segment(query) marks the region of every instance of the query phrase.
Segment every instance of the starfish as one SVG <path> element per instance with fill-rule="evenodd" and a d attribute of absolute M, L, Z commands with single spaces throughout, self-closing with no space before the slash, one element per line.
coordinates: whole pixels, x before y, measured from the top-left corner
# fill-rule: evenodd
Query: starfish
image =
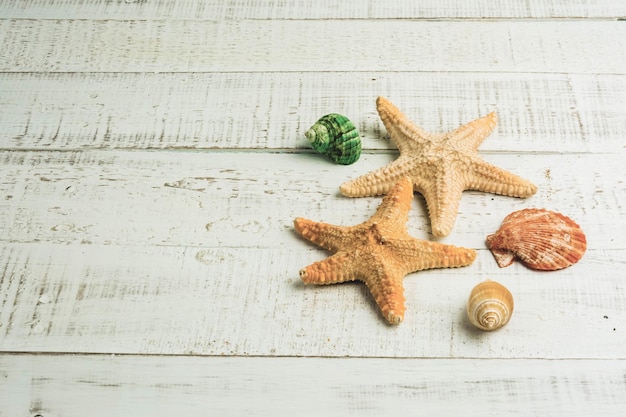
<path fill-rule="evenodd" d="M 477 149 L 481 143 L 495 128 L 497 118 L 494 112 L 445 134 L 431 134 L 410 122 L 405 115 L 389 101 L 380 96 L 377 100 L 377 110 L 392 140 L 400 152 L 400 156 L 389 164 L 377 170 L 342 184 L 340 188 L 341 193 L 350 197 L 361 197 L 386 194 L 400 178 L 407 176 L 412 180 L 414 190 L 422 194 L 426 201 L 431 221 L 432 235 L 437 236 L 447 236 L 453 228 L 463 190 L 475 190 L 516 197 L 528 197 L 534 194 L 537 189 L 535 185 L 509 172 L 488 163 L 479 157 Z"/>
<path fill-rule="evenodd" d="M 306 239 L 335 253 L 326 259 L 312 264 L 300 271 L 300 277 L 305 284 L 329 284 L 360 280 L 364 282 L 373 296 L 383 315 L 390 324 L 398 324 L 403 320 L 405 310 L 402 280 L 408 273 L 426 269 L 465 266 L 471 264 L 476 256 L 475 250 L 418 239 L 411 237 L 406 230 L 406 225 L 413 195 L 412 185 L 407 177 L 399 181 L 387 194 L 373 216 L 368 220 L 358 225 L 349 227 L 316 222 L 301 218 L 296 218 L 294 224 L 296 232 Z"/>

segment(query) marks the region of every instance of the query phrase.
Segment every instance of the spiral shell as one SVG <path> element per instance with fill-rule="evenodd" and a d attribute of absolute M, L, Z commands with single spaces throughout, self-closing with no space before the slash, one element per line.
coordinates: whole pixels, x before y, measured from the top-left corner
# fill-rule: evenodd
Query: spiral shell
<path fill-rule="evenodd" d="M 495 330 L 507 324 L 513 314 L 514 302 L 512 295 L 508 289 L 495 281 L 487 280 L 475 286 L 472 290 L 467 303 L 467 312 L 469 320 L 473 325 L 482 330 L 489 331 Z"/>
<path fill-rule="evenodd" d="M 581 259 L 586 250 L 586 238 L 580 227 L 570 218 L 559 213 L 543 209 L 525 209 L 511 213 L 505 218 L 499 230 L 486 238 L 486 243 L 500 267 L 505 267 L 510 265 L 516 257 L 529 267 L 538 270 L 558 270 L 569 266 Z"/>
<path fill-rule="evenodd" d="M 361 151 L 361 141 L 359 133 L 352 122 L 346 117 L 340 114 L 332 113 L 321 117 L 305 134 L 311 145 L 314 150 L 324 155 L 332 161 L 339 164 L 348 165 L 354 163 L 359 159 Z"/>

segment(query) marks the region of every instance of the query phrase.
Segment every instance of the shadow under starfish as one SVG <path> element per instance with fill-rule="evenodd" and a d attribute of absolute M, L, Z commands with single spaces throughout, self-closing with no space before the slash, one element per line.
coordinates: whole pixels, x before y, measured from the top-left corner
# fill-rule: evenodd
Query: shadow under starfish
<path fill-rule="evenodd" d="M 366 284 L 386 320 L 392 324 L 398 324 L 403 320 L 405 308 L 404 288 L 401 281 L 409 273 L 426 269 L 467 266 L 473 262 L 476 256 L 475 250 L 418 239 L 409 235 L 406 229 L 406 225 L 413 195 L 413 187 L 408 178 L 403 178 L 389 191 L 373 216 L 365 222 L 355 226 L 340 226 L 317 222 L 297 217 L 294 222 L 295 230 L 304 238 L 335 253 L 328 258 L 308 266 L 300 271 L 300 277 L 305 284 L 330 284 L 348 281 L 361 280 Z"/>
<path fill-rule="evenodd" d="M 478 154 L 477 148 L 482 142 L 495 128 L 497 119 L 493 112 L 486 116 L 466 124 L 453 131 L 442 134 L 431 134 L 410 122 L 406 116 L 387 99 L 380 96 L 377 100 L 377 109 L 391 139 L 400 151 L 400 156 L 389 164 L 377 170 L 342 184 L 340 190 L 343 195 L 351 197 L 362 197 L 386 194 L 400 178 L 409 177 L 415 190 L 423 195 L 426 201 L 431 221 L 431 228 L 434 236 L 447 236 L 453 228 L 463 190 L 475 190 L 516 197 L 529 197 L 537 191 L 536 186 L 520 177 L 486 162 Z"/>

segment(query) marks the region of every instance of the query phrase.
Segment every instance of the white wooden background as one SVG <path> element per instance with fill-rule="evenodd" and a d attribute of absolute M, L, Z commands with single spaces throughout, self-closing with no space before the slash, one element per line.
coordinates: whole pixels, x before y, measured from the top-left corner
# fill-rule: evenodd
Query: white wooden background
<path fill-rule="evenodd" d="M 147 416 L 334 415 L 383 416 L 398 412 L 413 415 L 617 416 L 626 414 L 626 3 L 622 0 L 316 1 L 10 0 L 0 3 L 0 416 Z M 381 202 L 378 198 L 347 199 L 338 193 L 340 183 L 384 164 L 397 156 L 374 109 L 377 95 L 387 96 L 410 118 L 430 131 L 449 130 L 494 110 L 500 115 L 496 131 L 479 147 L 482 157 L 538 184 L 539 192 L 527 201 L 469 191 L 464 194 L 454 231 L 441 241 L 478 249 L 478 259 L 468 268 L 419 272 L 406 277 L 407 313 L 399 327 L 386 325 L 363 284 L 304 288 L 297 270 L 328 255 L 295 235 L 291 222 L 298 216 L 349 226 L 367 219 Z M 500 270 L 483 242 L 507 214 L 523 207 L 545 207 L 574 217 L 588 235 L 588 251 L 578 265 L 553 273 L 536 273 L 518 264 Z M 357 123 L 365 149 L 356 165 L 336 166 L 310 151 L 303 133 L 321 114 L 341 112 Z M 507 285 L 516 299 L 516 314 L 505 328 L 489 334 L 473 330 L 463 312 L 471 287 L 488 277 Z M 417 238 L 432 239 L 423 199 L 417 195 L 407 229 Z"/>

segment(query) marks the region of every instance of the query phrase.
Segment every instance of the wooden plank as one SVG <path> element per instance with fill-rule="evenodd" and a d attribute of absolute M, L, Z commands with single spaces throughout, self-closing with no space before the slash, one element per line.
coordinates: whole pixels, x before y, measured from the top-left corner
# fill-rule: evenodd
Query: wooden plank
<path fill-rule="evenodd" d="M 497 129 L 480 147 L 481 151 L 605 153 L 622 150 L 626 127 L 626 107 L 621 104 L 626 92 L 626 75 L 519 74 L 381 72 L 339 73 L 329 74 L 295 73 L 129 74 L 68 74 L 8 73 L 0 74 L 0 147 L 32 149 L 141 148 L 309 149 L 304 133 L 323 113 L 336 112 L 348 115 L 358 126 L 366 150 L 393 149 L 375 110 L 375 97 L 385 95 L 395 102 L 409 118 L 430 131 L 446 131 L 495 110 L 499 117 Z"/>
<path fill-rule="evenodd" d="M 14 355 L 0 357 L 0 401 L 3 405 L 0 416 L 30 415 L 80 417 L 87 415 L 94 417 L 127 414 L 156 417 L 177 415 L 264 416 L 288 415 L 309 416 L 380 416 L 419 409 L 424 415 L 435 416 L 463 415 L 468 416 L 502 415 L 511 416 L 551 415 L 586 416 L 590 415 L 617 416 L 626 413 L 625 361 L 449 360 L 414 360 L 287 358 L 140 357 Z"/>
<path fill-rule="evenodd" d="M 219 20 L 232 19 L 340 19 L 395 18 L 409 19 L 422 18 L 589 18 L 617 18 L 626 16 L 626 4 L 618 1 L 586 0 L 550 0 L 502 1 L 495 8 L 489 0 L 475 0 L 459 2 L 452 0 L 423 0 L 418 3 L 412 1 L 374 2 L 367 0 L 355 0 L 340 2 L 329 0 L 313 2 L 306 0 L 293 0 L 285 3 L 276 1 L 249 1 L 242 7 L 242 3 L 234 0 L 220 1 L 186 0 L 173 2 L 169 1 L 116 1 L 70 0 L 52 2 L 40 0 L 12 0 L 0 2 L 0 16 L 11 18 L 48 19 L 183 19 Z"/>
<path fill-rule="evenodd" d="M 474 264 L 465 268 L 422 271 L 405 277 L 404 283 L 407 309 L 404 322 L 395 328 L 386 324 L 363 283 L 305 287 L 299 279 L 297 270 L 328 255 L 323 251 L 307 247 L 295 239 L 290 247 L 260 249 L 236 247 L 213 248 L 209 247 L 30 244 L 0 244 L 0 350 L 4 352 L 47 352 L 282 356 L 367 357 L 510 358 L 625 358 L 623 347 L 626 342 L 626 306 L 623 298 L 626 249 L 589 250 L 578 264 L 562 271 L 547 273 L 531 271 L 518 264 L 499 270 L 489 252 L 481 249 Z M 466 319 L 465 304 L 473 286 L 486 279 L 496 280 L 507 286 L 515 296 L 515 312 L 510 324 L 494 333 L 483 333 L 473 328 Z"/>
<path fill-rule="evenodd" d="M 408 1 L 392 2 L 371 2 L 371 15 L 375 17 L 404 18 L 474 18 L 482 19 L 489 18 L 523 18 L 527 19 L 540 18 L 620 18 L 626 14 L 626 5 L 618 2 L 601 2 L 597 0 L 587 1 L 583 0 L 565 1 L 553 0 L 543 1 L 539 0 L 521 1 L 511 1 L 499 3 L 498 7 L 494 7 L 493 3 L 487 0 L 463 2 L 448 0 L 439 1 L 433 0 L 424 3 Z"/>
<path fill-rule="evenodd" d="M 442 71 L 595 73 L 610 74 L 623 72 L 626 44 L 626 25 L 618 21 L 456 21 L 362 20 L 351 21 L 347 31 L 345 20 L 281 21 L 244 20 L 240 21 L 193 21 L 187 20 L 125 21 L 2 19 L 0 23 L 0 71 L 17 72 L 200 72 L 331 71 Z"/>
<path fill-rule="evenodd" d="M 624 134 L 618 132 L 626 129 L 626 117 L 622 114 L 624 96 L 626 98 L 626 90 L 622 90 L 621 80 L 601 77 L 592 77 L 588 78 L 584 76 L 572 75 L 571 80 L 572 90 L 574 94 L 577 111 L 575 112 L 580 116 L 581 136 L 584 142 L 591 141 L 595 142 L 599 132 L 603 132 L 602 136 L 610 137 L 607 142 L 612 144 L 606 150 L 618 153 L 624 149 Z"/>
<path fill-rule="evenodd" d="M 5 225 L 0 240 L 7 242 L 45 242 L 69 244 L 163 245 L 225 247 L 289 247 L 293 245 L 292 222 L 296 216 L 338 224 L 357 224 L 372 216 L 381 198 L 352 199 L 341 196 L 337 190 L 341 183 L 385 164 L 396 156 L 389 154 L 366 154 L 355 165 L 338 167 L 316 154 L 276 154 L 252 152 L 182 152 L 178 151 L 140 152 L 99 151 L 79 152 L 19 152 L 5 151 L 0 153 L 0 224 Z M 581 224 L 595 249 L 626 248 L 626 236 L 617 226 L 626 216 L 626 209 L 622 203 L 626 191 L 623 179 L 623 154 L 607 155 L 529 155 L 487 154 L 484 159 L 535 182 L 540 191 L 528 200 L 477 192 L 464 192 L 454 232 L 440 241 L 475 248 L 484 247 L 485 235 L 496 231 L 505 215 L 524 207 L 543 207 L 563 212 Z M 429 238 L 430 226 L 423 198 L 417 194 L 409 219 L 410 231 L 418 238 Z"/>

